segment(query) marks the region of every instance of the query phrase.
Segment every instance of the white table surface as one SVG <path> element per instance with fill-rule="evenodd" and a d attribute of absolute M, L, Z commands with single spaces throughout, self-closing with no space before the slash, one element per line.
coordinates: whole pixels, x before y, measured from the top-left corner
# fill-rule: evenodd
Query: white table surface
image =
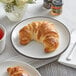
<path fill-rule="evenodd" d="M 76 30 L 76 15 L 75 17 L 76 11 L 75 9 L 76 5 L 76 0 L 63 0 L 63 5 L 62 14 L 60 16 L 54 17 L 53 18 L 58 20 L 65 24 L 69 30 L 69 31 Z M 3 24 L 6 28 L 8 34 L 7 35 L 6 43 L 6 47 L 3 53 L 3 54 L 0 55 L 0 60 L 4 60 L 14 56 L 17 56 L 19 53 L 16 52 L 14 48 L 13 48 L 11 44 L 10 37 L 11 32 L 12 28 L 19 22 L 13 22 L 9 21 L 5 15 L 4 9 L 3 8 L 1 3 L 0 5 L 0 24 Z M 38 69 L 42 76 L 76 76 L 76 69 L 73 69 L 60 64 L 56 61 L 52 63 L 51 63 L 39 68 Z M 50 10 L 44 9 L 42 5 L 44 3 L 42 3 L 43 1 L 42 0 L 38 0 L 36 4 L 30 5 L 28 5 L 28 7 L 24 16 L 23 19 L 35 16 L 43 16 L 52 17 L 49 13 Z"/>

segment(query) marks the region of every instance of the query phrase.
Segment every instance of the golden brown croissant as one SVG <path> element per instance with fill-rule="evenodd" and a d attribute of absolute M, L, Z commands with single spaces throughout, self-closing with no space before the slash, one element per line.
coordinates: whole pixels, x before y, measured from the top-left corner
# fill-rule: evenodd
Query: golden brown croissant
<path fill-rule="evenodd" d="M 7 68 L 7 73 L 8 71 L 9 76 L 29 76 L 27 72 L 20 67 L 18 66 L 14 67 L 11 67 Z"/>
<path fill-rule="evenodd" d="M 59 37 L 58 32 L 57 32 L 53 23 L 46 21 L 35 21 L 37 22 L 33 22 L 29 24 L 28 25 L 23 27 L 19 32 L 19 36 L 20 44 L 24 45 L 28 44 L 31 40 L 35 40 L 43 44 L 45 48 L 44 51 L 47 52 L 51 52 L 57 49 L 59 42 Z"/>

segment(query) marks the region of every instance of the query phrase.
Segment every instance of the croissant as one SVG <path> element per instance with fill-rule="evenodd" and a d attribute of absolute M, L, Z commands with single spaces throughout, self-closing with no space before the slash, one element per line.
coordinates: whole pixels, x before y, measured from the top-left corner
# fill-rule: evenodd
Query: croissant
<path fill-rule="evenodd" d="M 44 51 L 48 53 L 56 50 L 59 44 L 59 36 L 54 24 L 50 22 L 46 21 L 35 21 L 37 22 L 32 22 L 26 26 L 23 27 L 19 32 L 19 38 L 20 42 L 19 40 L 20 44 L 24 45 L 28 44 L 31 40 L 34 40 L 39 42 L 43 44 L 45 48 Z"/>
<path fill-rule="evenodd" d="M 11 67 L 7 68 L 7 73 L 8 71 L 9 76 L 29 76 L 27 72 L 20 67 L 18 66 L 14 67 Z"/>

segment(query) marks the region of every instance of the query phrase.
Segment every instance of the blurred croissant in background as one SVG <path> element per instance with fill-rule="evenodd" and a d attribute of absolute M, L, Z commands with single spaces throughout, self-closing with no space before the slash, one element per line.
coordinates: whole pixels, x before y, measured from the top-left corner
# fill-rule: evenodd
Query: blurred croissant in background
<path fill-rule="evenodd" d="M 37 22 L 33 22 L 23 27 L 19 32 L 19 36 L 20 44 L 24 45 L 28 44 L 31 40 L 34 40 L 39 42 L 43 44 L 45 48 L 44 51 L 48 53 L 56 50 L 59 44 L 59 37 L 58 32 L 57 32 L 55 27 L 53 23 L 46 21 L 35 21 Z"/>
<path fill-rule="evenodd" d="M 9 75 L 10 76 L 29 76 L 27 72 L 19 66 L 14 66 L 16 67 L 9 67 L 8 66 L 7 71 Z"/>

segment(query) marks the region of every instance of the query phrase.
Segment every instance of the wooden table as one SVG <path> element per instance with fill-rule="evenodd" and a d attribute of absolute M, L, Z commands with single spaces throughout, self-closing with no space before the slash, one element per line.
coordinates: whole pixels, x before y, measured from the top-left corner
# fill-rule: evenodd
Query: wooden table
<path fill-rule="evenodd" d="M 56 60 L 55 62 L 48 64 L 39 68 L 38 69 L 38 70 L 41 74 L 43 76 L 76 76 L 76 69 L 71 68 L 58 63 Z"/>

